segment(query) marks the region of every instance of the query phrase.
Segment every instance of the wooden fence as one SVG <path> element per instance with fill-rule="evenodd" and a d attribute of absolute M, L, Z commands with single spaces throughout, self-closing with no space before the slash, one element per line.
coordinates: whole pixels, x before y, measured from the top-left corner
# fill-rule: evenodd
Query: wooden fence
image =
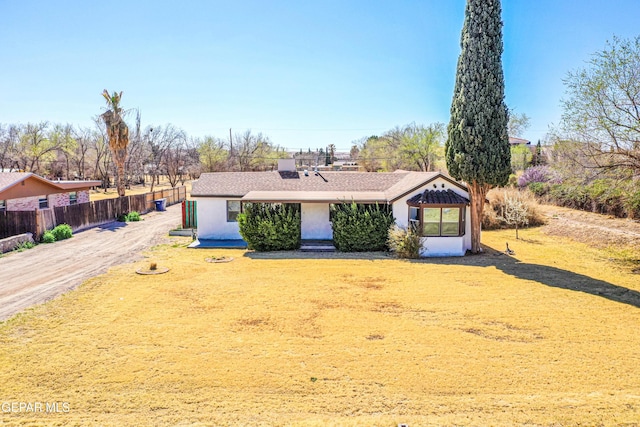
<path fill-rule="evenodd" d="M 182 229 L 193 228 L 197 228 L 197 208 L 196 201 L 192 200 L 186 200 L 182 202 Z"/>
<path fill-rule="evenodd" d="M 186 187 L 178 187 L 171 189 L 166 189 L 139 195 L 127 196 L 120 198 L 99 200 L 92 202 L 35 211 L 16 211 L 0 212 L 0 239 L 23 233 L 30 232 L 39 237 L 47 230 L 64 223 L 70 225 L 74 231 L 114 221 L 123 214 L 135 211 L 142 214 L 156 209 L 155 200 L 166 199 L 167 206 L 179 203 L 186 199 Z"/>
<path fill-rule="evenodd" d="M 36 211 L 0 211 L 0 239 L 10 237 L 16 235 L 23 234 L 27 232 L 35 233 L 37 229 L 37 215 Z"/>

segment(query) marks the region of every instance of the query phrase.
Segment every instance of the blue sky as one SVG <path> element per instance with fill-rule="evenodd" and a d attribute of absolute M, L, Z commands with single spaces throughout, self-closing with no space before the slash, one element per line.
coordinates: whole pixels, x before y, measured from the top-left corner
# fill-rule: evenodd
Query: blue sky
<path fill-rule="evenodd" d="M 90 126 L 92 118 L 103 111 L 102 89 L 123 91 L 123 107 L 141 109 L 143 126 L 172 123 L 194 136 L 228 137 L 229 127 L 238 132 L 248 129 L 268 135 L 274 143 L 292 149 L 320 148 L 332 143 L 340 150 L 349 150 L 352 141 L 409 123 L 448 123 L 465 1 L 457 0 L 188 1 L 172 1 L 0 0 L 0 123 L 22 123 L 40 121 Z M 505 85 L 507 106 L 531 117 L 531 127 L 524 136 L 533 141 L 544 138 L 549 125 L 560 122 L 563 81 L 568 72 L 581 67 L 615 35 L 624 39 L 639 36 L 640 0 L 503 0 Z"/>

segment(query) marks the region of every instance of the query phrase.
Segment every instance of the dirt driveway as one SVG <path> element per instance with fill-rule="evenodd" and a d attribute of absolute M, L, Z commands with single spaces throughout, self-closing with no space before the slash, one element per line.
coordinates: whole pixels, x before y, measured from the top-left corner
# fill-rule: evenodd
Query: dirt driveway
<path fill-rule="evenodd" d="M 166 212 L 151 212 L 143 217 L 144 221 L 125 223 L 115 222 L 74 234 L 73 238 L 52 244 L 42 244 L 20 253 L 13 253 L 0 258 L 0 322 L 28 307 L 51 299 L 79 285 L 86 280 L 107 271 L 109 267 L 140 259 L 143 250 L 168 240 L 168 231 L 181 223 L 181 210 L 180 203 L 167 208 Z"/>

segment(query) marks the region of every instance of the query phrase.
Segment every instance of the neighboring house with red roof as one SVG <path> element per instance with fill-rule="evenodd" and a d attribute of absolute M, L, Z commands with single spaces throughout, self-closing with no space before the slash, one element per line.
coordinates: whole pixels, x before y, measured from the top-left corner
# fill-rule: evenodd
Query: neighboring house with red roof
<path fill-rule="evenodd" d="M 90 199 L 90 188 L 101 185 L 101 181 L 52 181 L 29 172 L 0 172 L 0 211 L 30 211 L 38 209 L 45 209 L 82 203 L 88 203 Z"/>
<path fill-rule="evenodd" d="M 243 202 L 300 203 L 301 213 L 301 240 L 332 240 L 332 228 L 330 220 L 330 206 L 337 203 L 350 202 L 369 204 L 377 203 L 391 206 L 397 225 L 401 227 L 416 226 L 426 240 L 422 256 L 463 256 L 471 246 L 469 195 L 466 186 L 439 172 L 416 172 L 398 171 L 393 173 L 296 171 L 293 159 L 287 159 L 279 162 L 278 171 L 262 172 L 234 172 L 204 173 L 192 185 L 191 198 L 197 201 L 198 238 L 202 240 L 241 240 L 236 216 L 242 211 Z"/>

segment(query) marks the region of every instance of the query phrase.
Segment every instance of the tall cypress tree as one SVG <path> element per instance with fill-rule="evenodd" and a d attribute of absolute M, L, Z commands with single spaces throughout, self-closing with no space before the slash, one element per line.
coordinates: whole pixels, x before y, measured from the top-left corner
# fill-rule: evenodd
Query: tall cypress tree
<path fill-rule="evenodd" d="M 445 146 L 447 167 L 450 175 L 468 183 L 471 199 L 471 212 L 472 252 L 476 253 L 481 252 L 480 240 L 482 215 L 486 194 L 492 187 L 506 184 L 511 173 L 510 152 L 507 129 L 508 114 L 504 99 L 504 81 L 501 57 L 503 51 L 501 9 L 501 0 L 467 0 L 464 24 L 461 35 L 461 53 L 458 61 L 456 79 L 451 109 L 451 116 L 448 128 L 448 139 Z"/>

